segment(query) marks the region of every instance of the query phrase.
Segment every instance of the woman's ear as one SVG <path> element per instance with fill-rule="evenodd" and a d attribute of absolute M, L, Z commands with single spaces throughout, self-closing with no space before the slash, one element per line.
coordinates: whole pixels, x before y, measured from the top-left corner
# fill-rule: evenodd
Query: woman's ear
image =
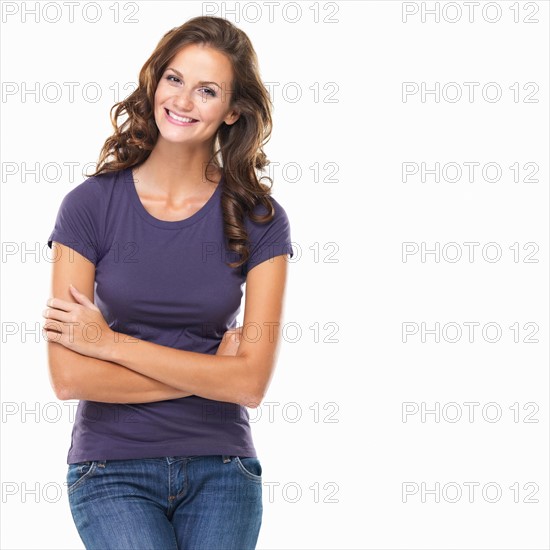
<path fill-rule="evenodd" d="M 231 125 L 235 123 L 240 117 L 240 113 L 238 113 L 234 111 L 227 117 L 226 118 L 224 121 L 227 125 Z"/>

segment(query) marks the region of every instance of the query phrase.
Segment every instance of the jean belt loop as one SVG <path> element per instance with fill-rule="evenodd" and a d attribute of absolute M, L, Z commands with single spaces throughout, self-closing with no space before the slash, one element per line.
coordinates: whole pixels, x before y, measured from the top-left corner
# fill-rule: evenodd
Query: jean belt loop
<path fill-rule="evenodd" d="M 222 455 L 223 464 L 224 463 L 232 462 L 231 461 L 231 457 L 228 455 Z"/>

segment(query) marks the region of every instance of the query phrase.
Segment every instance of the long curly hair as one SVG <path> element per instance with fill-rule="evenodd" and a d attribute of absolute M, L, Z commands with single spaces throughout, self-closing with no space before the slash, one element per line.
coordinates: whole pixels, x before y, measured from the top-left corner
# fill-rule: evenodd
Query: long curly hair
<path fill-rule="evenodd" d="M 169 63 L 181 48 L 189 44 L 199 44 L 211 47 L 226 55 L 232 64 L 233 77 L 230 107 L 240 113 L 238 120 L 230 125 L 221 123 L 211 142 L 210 157 L 205 169 L 205 174 L 212 165 L 221 170 L 224 175 L 221 199 L 223 214 L 224 232 L 228 249 L 240 256 L 240 260 L 226 264 L 233 268 L 241 266 L 249 259 L 250 254 L 248 238 L 244 222 L 246 214 L 255 222 L 266 223 L 272 219 L 275 213 L 273 205 L 268 198 L 272 188 L 260 182 L 254 170 L 262 170 L 269 162 L 262 148 L 270 139 L 272 127 L 272 104 L 269 94 L 260 77 L 257 55 L 248 36 L 228 20 L 212 16 L 197 16 L 166 33 L 140 71 L 138 88 L 122 101 L 114 104 L 110 111 L 110 118 L 115 131 L 105 142 L 99 156 L 95 172 L 88 177 L 138 166 L 147 159 L 156 143 L 159 133 L 154 116 L 154 97 L 158 83 Z M 267 210 L 266 215 L 256 215 L 253 211 L 260 202 Z M 129 117 L 119 126 L 118 119 L 125 113 Z M 270 181 L 272 187 L 273 181 L 269 176 L 262 176 Z"/>

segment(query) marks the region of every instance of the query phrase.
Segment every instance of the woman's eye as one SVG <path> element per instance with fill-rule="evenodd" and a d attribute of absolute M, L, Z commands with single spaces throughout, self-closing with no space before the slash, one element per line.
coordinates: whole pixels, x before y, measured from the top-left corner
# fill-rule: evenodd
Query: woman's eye
<path fill-rule="evenodd" d="M 173 82 L 181 83 L 180 79 L 174 75 L 167 75 L 166 78 L 168 81 Z M 212 97 L 216 97 L 216 94 L 212 89 L 208 88 L 202 88 L 206 93 Z"/>

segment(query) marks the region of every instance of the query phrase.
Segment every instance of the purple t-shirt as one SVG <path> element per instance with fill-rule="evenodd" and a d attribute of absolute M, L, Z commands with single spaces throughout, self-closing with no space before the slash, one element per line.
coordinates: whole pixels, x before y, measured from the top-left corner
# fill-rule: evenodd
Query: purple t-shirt
<path fill-rule="evenodd" d="M 54 240 L 75 250 L 95 264 L 94 301 L 112 330 L 137 338 L 177 349 L 210 354 L 215 354 L 225 331 L 236 327 L 247 272 L 260 263 L 281 254 L 293 256 L 288 216 L 282 206 L 271 196 L 276 214 L 271 222 L 262 225 L 245 218 L 251 255 L 247 263 L 238 268 L 228 267 L 224 262 L 237 260 L 238 256 L 225 246 L 221 201 L 223 176 L 214 193 L 201 209 L 188 218 L 178 221 L 158 220 L 145 209 L 136 190 L 131 168 L 91 177 L 68 192 L 61 203 L 48 245 Z M 120 404 L 81 400 L 78 405 L 67 463 L 96 460 L 146 458 L 169 456 L 220 455 L 256 456 L 246 407 L 236 404 L 194 396 L 150 403 Z M 262 214 L 267 210 L 257 204 L 255 212 Z"/>

